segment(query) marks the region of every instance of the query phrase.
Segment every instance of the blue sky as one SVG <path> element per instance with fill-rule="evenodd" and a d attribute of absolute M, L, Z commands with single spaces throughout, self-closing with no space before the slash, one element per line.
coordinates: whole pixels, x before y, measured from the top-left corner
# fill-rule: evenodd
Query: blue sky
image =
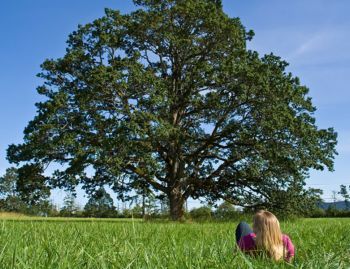
<path fill-rule="evenodd" d="M 256 35 L 248 47 L 258 51 L 261 55 L 272 52 L 290 63 L 289 71 L 301 78 L 301 82 L 310 88 L 310 94 L 317 109 L 316 116 L 318 127 L 334 127 L 339 137 L 337 149 L 339 154 L 335 159 L 335 172 L 312 172 L 307 182 L 308 186 L 324 189 L 324 197 L 328 202 L 332 190 L 338 191 L 340 183 L 350 185 L 349 165 L 350 161 L 350 92 L 348 88 L 350 76 L 350 18 L 347 14 L 350 10 L 350 1 L 346 0 L 329 1 L 323 0 L 297 0 L 291 1 L 269 0 L 253 0 L 245 1 L 223 0 L 224 10 L 232 17 L 240 17 L 247 29 L 253 29 Z M 131 0 L 73 0 L 34 0 L 18 0 L 16 1 L 2 1 L 0 5 L 0 124 L 0 176 L 10 166 L 5 158 L 7 146 L 12 143 L 21 143 L 23 136 L 23 129 L 36 113 L 34 103 L 40 100 L 40 96 L 36 93 L 36 87 L 42 82 L 35 76 L 40 70 L 40 64 L 47 58 L 56 58 L 64 55 L 66 46 L 65 42 L 69 33 L 76 29 L 77 25 L 86 23 L 103 15 L 105 7 L 118 9 L 125 13 L 135 9 Z M 53 196 L 54 202 L 61 203 L 64 193 L 58 190 Z M 79 201 L 83 204 L 86 199 L 80 194 Z"/>

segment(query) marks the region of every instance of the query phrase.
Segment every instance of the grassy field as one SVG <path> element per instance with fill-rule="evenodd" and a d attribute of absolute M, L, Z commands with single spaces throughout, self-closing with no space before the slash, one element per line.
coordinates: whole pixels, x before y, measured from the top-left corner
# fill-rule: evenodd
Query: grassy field
<path fill-rule="evenodd" d="M 235 248 L 234 238 L 235 222 L 217 223 L 192 223 L 148 222 L 124 220 L 98 220 L 84 219 L 80 220 L 68 219 L 25 218 L 4 216 L 0 221 L 0 268 L 71 268 L 179 268 L 325 268 L 350 268 L 350 219 L 307 219 L 282 223 L 283 232 L 289 234 L 296 247 L 296 257 L 292 264 L 282 263 L 274 263 L 262 258 L 251 258 L 243 254 Z"/>

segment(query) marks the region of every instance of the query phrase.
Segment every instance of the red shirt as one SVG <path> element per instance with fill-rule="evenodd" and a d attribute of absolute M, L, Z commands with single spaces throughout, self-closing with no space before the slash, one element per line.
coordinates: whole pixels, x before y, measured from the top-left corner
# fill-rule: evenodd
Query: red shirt
<path fill-rule="evenodd" d="M 256 236 L 255 233 L 251 233 L 247 235 L 242 237 L 239 242 L 238 245 L 242 251 L 247 252 L 251 251 L 256 250 L 255 239 Z M 285 259 L 286 261 L 290 261 L 293 256 L 295 255 L 295 251 L 294 246 L 291 240 L 288 236 L 289 235 L 282 234 L 282 239 L 283 245 L 287 253 L 286 254 Z"/>

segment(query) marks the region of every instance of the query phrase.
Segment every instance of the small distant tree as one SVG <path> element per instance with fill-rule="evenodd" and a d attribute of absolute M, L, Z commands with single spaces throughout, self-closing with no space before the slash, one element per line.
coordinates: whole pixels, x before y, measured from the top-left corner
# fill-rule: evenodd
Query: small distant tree
<path fill-rule="evenodd" d="M 0 197 L 3 198 L 10 196 L 17 196 L 16 187 L 16 183 L 18 178 L 17 169 L 15 168 L 8 168 L 5 173 L 1 178 L 0 176 Z"/>
<path fill-rule="evenodd" d="M 0 210 L 12 212 L 18 212 L 27 214 L 38 215 L 49 215 L 53 209 L 53 205 L 48 199 L 49 194 L 49 190 L 45 188 L 31 192 L 29 191 L 31 183 L 28 180 L 29 185 L 21 185 L 19 174 L 23 172 L 16 168 L 12 167 L 7 169 L 5 173 L 0 179 Z"/>
<path fill-rule="evenodd" d="M 52 216 L 56 216 L 60 215 L 57 213 L 59 213 L 56 206 L 55 206 L 51 200 L 42 200 L 34 206 L 27 206 L 25 211 L 22 212 L 25 213 L 32 215 L 45 216 L 45 217 Z"/>
<path fill-rule="evenodd" d="M 349 204 L 350 196 L 346 186 L 344 185 L 340 185 L 340 191 L 337 193 L 340 194 L 344 199 L 346 210 L 350 209 L 349 208 Z M 350 190 L 350 185 L 349 188 Z"/>
<path fill-rule="evenodd" d="M 230 203 L 226 201 L 224 201 L 224 202 L 220 204 L 215 212 L 215 217 L 219 219 L 229 219 L 233 218 L 238 215 L 236 214 L 238 213 L 234 206 Z"/>
<path fill-rule="evenodd" d="M 86 216 L 95 217 L 101 218 L 116 217 L 117 215 L 116 207 L 114 205 L 113 200 L 109 193 L 106 192 L 105 188 L 101 187 L 101 188 L 91 195 L 90 198 L 84 208 L 84 213 Z"/>
<path fill-rule="evenodd" d="M 141 204 L 137 204 L 129 211 L 132 217 L 136 218 L 140 218 L 144 217 L 144 209 Z"/>
<path fill-rule="evenodd" d="M 157 215 L 161 212 L 160 211 L 159 207 L 161 207 L 161 205 L 159 205 L 159 197 L 156 196 L 154 192 L 150 191 L 147 188 L 143 187 L 137 192 L 136 198 L 135 196 L 133 200 L 132 198 L 132 203 L 136 204 L 132 211 L 132 212 L 136 212 L 141 209 L 141 217 L 148 217 Z"/>
<path fill-rule="evenodd" d="M 129 208 L 124 207 L 121 212 L 121 213 L 120 217 L 125 218 L 131 218 L 133 215 L 133 213 L 131 209 Z"/>
<path fill-rule="evenodd" d="M 332 193 L 332 197 L 334 208 L 335 206 L 335 205 L 337 201 L 338 197 L 337 199 L 337 192 L 333 190 Z"/>
<path fill-rule="evenodd" d="M 154 193 L 153 195 L 149 195 L 145 201 L 145 211 L 146 215 L 151 216 L 153 216 L 159 214 L 159 208 L 158 201 L 155 196 Z"/>
<path fill-rule="evenodd" d="M 5 173 L 1 178 L 0 176 L 0 206 L 1 210 L 6 211 L 18 212 L 23 211 L 24 204 L 21 200 L 17 191 L 16 190 L 16 185 L 18 177 L 17 170 L 18 169 L 12 168 L 8 168 Z"/>
<path fill-rule="evenodd" d="M 201 207 L 190 210 L 190 215 L 193 219 L 204 220 L 208 220 L 212 218 L 212 208 L 209 206 L 201 206 Z"/>
<path fill-rule="evenodd" d="M 60 215 L 66 217 L 71 217 L 76 216 L 79 210 L 79 207 L 76 202 L 75 195 L 73 192 L 68 192 L 64 199 L 63 206 L 60 211 Z"/>
<path fill-rule="evenodd" d="M 159 198 L 160 202 L 160 214 L 163 215 L 169 215 L 170 209 L 169 205 L 169 201 L 168 197 L 164 196 L 160 196 Z"/>

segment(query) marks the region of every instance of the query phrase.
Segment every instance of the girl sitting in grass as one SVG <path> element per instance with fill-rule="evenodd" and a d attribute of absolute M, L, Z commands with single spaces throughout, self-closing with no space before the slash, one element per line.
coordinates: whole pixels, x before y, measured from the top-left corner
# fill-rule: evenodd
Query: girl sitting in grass
<path fill-rule="evenodd" d="M 253 220 L 253 231 L 246 222 L 240 222 L 236 230 L 236 241 L 240 249 L 245 252 L 250 254 L 261 253 L 265 253 L 269 257 L 276 261 L 283 259 L 290 262 L 294 255 L 294 247 L 289 237 L 281 232 L 279 222 L 275 215 L 267 211 L 261 210 L 254 215 Z"/>

